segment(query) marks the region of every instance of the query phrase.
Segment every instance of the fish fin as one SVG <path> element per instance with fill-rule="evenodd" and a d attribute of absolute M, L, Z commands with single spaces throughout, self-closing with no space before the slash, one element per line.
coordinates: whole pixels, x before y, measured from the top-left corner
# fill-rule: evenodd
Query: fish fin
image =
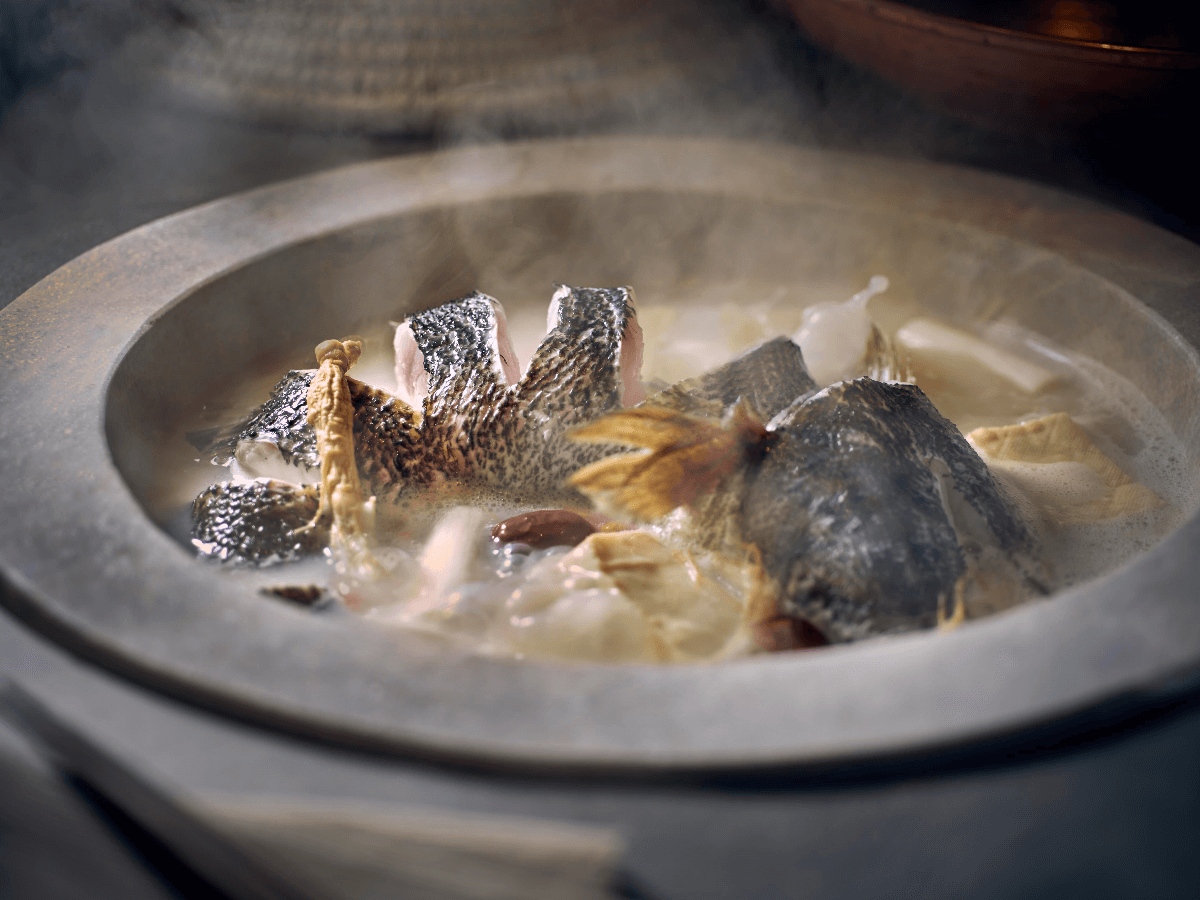
<path fill-rule="evenodd" d="M 604 511 L 647 521 L 657 520 L 680 506 L 689 506 L 716 489 L 754 454 L 767 435 L 765 427 L 744 401 L 739 401 L 721 423 L 662 407 L 645 406 L 614 413 L 574 430 L 570 436 L 577 441 L 635 446 L 645 449 L 604 459 L 581 468 L 570 481 Z"/>

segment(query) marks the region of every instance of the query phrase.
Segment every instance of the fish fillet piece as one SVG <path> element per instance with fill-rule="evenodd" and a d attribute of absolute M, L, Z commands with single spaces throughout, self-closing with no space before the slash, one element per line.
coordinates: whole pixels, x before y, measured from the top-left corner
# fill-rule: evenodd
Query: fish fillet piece
<path fill-rule="evenodd" d="M 1019 585 L 1021 590 L 1041 592 L 1032 529 L 959 431 L 939 414 L 917 386 L 859 379 L 830 386 L 809 398 L 801 397 L 757 432 L 746 409 L 723 422 L 731 437 L 721 442 L 711 420 L 678 413 L 664 423 L 664 411 L 646 407 L 602 419 L 585 430 L 585 440 L 616 440 L 651 450 L 606 460 L 578 472 L 574 482 L 609 512 L 647 519 L 645 511 L 659 512 L 683 498 L 692 509 L 689 536 L 707 548 L 732 554 L 756 547 L 766 574 L 777 584 L 775 608 L 756 612 L 805 619 L 833 642 L 932 626 L 973 592 L 975 573 Z M 715 489 L 705 490 L 705 482 L 718 481 Z M 659 494 L 658 507 L 646 496 Z"/>
<path fill-rule="evenodd" d="M 202 556 L 234 562 L 264 563 L 286 561 L 319 551 L 329 542 L 327 525 L 305 528 L 318 512 L 320 491 L 314 486 L 302 486 L 275 480 L 261 479 L 249 482 L 216 484 L 209 487 L 194 499 L 192 542 Z"/>
<path fill-rule="evenodd" d="M 271 446 L 284 465 L 300 468 L 319 468 L 315 434 L 307 422 L 307 393 L 316 369 L 291 371 L 273 387 L 268 400 L 245 418 L 226 427 L 189 433 L 188 439 L 200 452 L 211 453 L 215 464 L 228 465 L 237 457 L 239 447 L 256 443 Z"/>
<path fill-rule="evenodd" d="M 499 404 L 520 371 L 508 332 L 503 308 L 496 300 L 476 291 L 470 295 L 414 315 L 397 328 L 397 372 L 403 386 L 406 378 L 419 384 L 421 379 L 400 374 L 420 365 L 427 391 L 422 400 L 421 442 L 430 480 L 472 480 L 473 472 L 468 456 L 472 448 L 472 437 L 481 429 L 480 420 Z M 400 355 L 408 350 L 407 329 L 416 352 L 406 358 Z"/>
<path fill-rule="evenodd" d="M 268 448 L 277 459 L 270 463 L 275 472 L 282 466 L 294 467 L 297 481 L 306 469 L 319 472 L 320 463 L 315 432 L 307 420 L 307 395 L 317 370 L 292 370 L 274 387 L 268 400 L 244 419 L 226 428 L 191 433 L 187 437 L 200 452 L 211 453 L 215 464 L 228 466 L 235 458 L 246 459 L 251 446 L 256 453 Z M 415 463 L 421 456 L 418 418 L 410 407 L 390 394 L 347 376 L 346 380 L 354 410 L 355 453 L 360 475 L 368 486 L 369 492 L 384 497 L 393 497 L 402 485 L 421 475 Z M 259 473 L 251 471 L 246 473 L 252 477 Z"/>
<path fill-rule="evenodd" d="M 577 288 L 559 285 L 552 298 L 548 317 L 549 331 L 535 351 L 524 376 L 493 405 L 471 419 L 468 443 L 469 468 L 473 476 L 490 487 L 541 505 L 578 503 L 581 498 L 568 484 L 569 477 L 582 466 L 613 452 L 612 448 L 582 446 L 566 436 L 572 428 L 641 400 L 640 372 L 643 343 L 631 288 Z"/>
<path fill-rule="evenodd" d="M 603 288 L 571 287 L 558 284 L 550 302 L 547 315 L 547 334 L 536 350 L 518 388 L 518 398 L 521 402 L 539 404 L 544 408 L 560 404 L 569 395 L 583 401 L 587 409 L 633 406 L 645 398 L 639 381 L 645 342 L 636 315 L 634 291 L 629 287 Z"/>
<path fill-rule="evenodd" d="M 1055 525 L 1087 524 L 1145 512 L 1164 505 L 1162 498 L 1130 477 L 1099 449 L 1084 430 L 1067 413 L 1059 413 L 1015 425 L 975 429 L 967 437 L 993 467 L 1018 490 L 1035 500 L 1044 517 Z"/>
<path fill-rule="evenodd" d="M 188 438 L 198 451 L 212 454 L 214 464 L 227 465 L 250 456 L 246 451 L 254 444 L 254 454 L 269 452 L 275 457 L 267 464 L 295 468 L 297 478 L 306 469 L 319 470 L 320 463 L 315 433 L 307 419 L 307 394 L 317 370 L 291 370 L 272 390 L 269 399 L 245 418 L 227 427 L 189 433 Z M 355 437 L 361 473 L 374 490 L 396 482 L 404 477 L 397 458 L 409 456 L 418 439 L 415 412 L 390 394 L 352 378 L 346 378 L 355 412 Z"/>
<path fill-rule="evenodd" d="M 284 479 L 259 479 L 249 484 L 271 483 L 272 489 L 254 488 L 243 482 L 225 482 L 208 487 L 192 504 L 193 542 L 202 555 L 233 561 L 263 562 L 279 556 L 289 558 L 300 552 L 317 552 L 328 543 L 328 528 L 323 525 L 305 535 L 288 538 L 283 529 L 303 527 L 315 516 L 321 495 L 319 485 L 303 486 Z M 385 501 L 397 502 L 406 488 L 429 482 L 434 477 L 422 461 L 423 451 L 413 409 L 390 395 L 347 376 L 346 382 L 353 409 L 354 458 L 358 472 L 369 493 Z M 270 399 L 246 419 L 222 431 L 190 436 L 200 451 L 213 453 L 216 463 L 232 463 L 234 459 L 246 459 L 250 449 L 257 453 L 271 447 L 269 470 L 291 467 L 296 473 L 296 482 L 305 472 L 321 472 L 316 433 L 307 419 L 307 397 L 316 370 L 292 371 L 273 389 Z M 298 497 L 313 498 L 313 507 L 304 521 L 295 519 Z M 299 548 L 281 556 L 279 547 Z"/>
<path fill-rule="evenodd" d="M 768 421 L 801 397 L 810 396 L 818 390 L 818 385 L 808 373 L 800 346 L 785 337 L 779 337 L 766 342 L 754 349 L 710 372 L 681 382 L 650 397 L 646 404 L 667 407 L 681 412 L 720 418 L 740 399 L 745 400 L 762 421 Z"/>
<path fill-rule="evenodd" d="M 396 358 L 395 367 L 399 397 L 414 408 L 428 412 L 427 404 L 437 408 L 458 394 L 479 389 L 488 381 L 505 388 L 520 378 L 520 366 L 509 335 L 504 310 L 498 301 L 478 291 L 457 300 L 416 314 L 403 321 L 397 328 L 394 343 Z"/>

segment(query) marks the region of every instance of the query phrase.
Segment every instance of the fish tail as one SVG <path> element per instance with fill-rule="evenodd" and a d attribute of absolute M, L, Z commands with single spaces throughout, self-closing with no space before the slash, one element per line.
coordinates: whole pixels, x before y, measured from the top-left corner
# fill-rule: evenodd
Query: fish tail
<path fill-rule="evenodd" d="M 761 421 L 745 401 L 739 401 L 720 423 L 663 407 L 643 406 L 610 414 L 572 431 L 571 436 L 576 441 L 638 447 L 642 449 L 597 461 L 579 470 L 570 481 L 606 513 L 648 521 L 658 520 L 680 506 L 691 506 L 706 495 L 718 490 L 730 477 L 756 455 L 768 434 Z"/>

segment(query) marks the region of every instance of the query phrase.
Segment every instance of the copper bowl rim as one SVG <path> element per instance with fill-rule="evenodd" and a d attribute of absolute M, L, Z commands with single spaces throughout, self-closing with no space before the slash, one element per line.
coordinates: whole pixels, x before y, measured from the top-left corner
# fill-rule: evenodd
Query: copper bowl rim
<path fill-rule="evenodd" d="M 1200 53 L 1188 50 L 1142 47 L 1130 45 L 1080 40 L 996 26 L 929 12 L 889 0 L 815 0 L 823 5 L 849 7 L 896 25 L 933 33 L 948 39 L 988 45 L 1042 56 L 1056 55 L 1082 62 L 1106 63 L 1152 69 L 1185 69 L 1200 68 Z M 806 0 L 787 0 L 793 5 L 798 5 Z"/>

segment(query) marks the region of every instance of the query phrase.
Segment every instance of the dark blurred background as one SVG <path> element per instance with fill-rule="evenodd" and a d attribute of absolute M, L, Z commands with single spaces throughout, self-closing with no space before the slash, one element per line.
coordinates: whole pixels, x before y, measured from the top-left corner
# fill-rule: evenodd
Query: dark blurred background
<path fill-rule="evenodd" d="M 573 0 L 392 0 L 6 0 L 0 7 L 0 202 L 5 230 L 0 258 L 0 295 L 6 302 L 71 255 L 150 218 L 240 189 L 357 159 L 466 143 L 518 138 L 622 132 L 704 134 L 789 142 L 976 166 L 1039 181 L 1093 197 L 1196 240 L 1198 193 L 1189 128 L 1197 97 L 1195 78 L 1159 87 L 1063 126 L 1028 104 L 1002 108 L 983 92 L 975 110 L 951 109 L 936 93 L 876 72 L 905 34 L 885 32 L 863 47 L 812 37 L 793 16 L 857 5 L 826 0 Z M 1171 45 L 1175 70 L 1194 75 L 1199 14 L 1157 3 L 980 3 L 975 0 L 922 0 L 907 7 L 1050 35 Z M 953 83 L 969 80 L 950 53 L 915 49 L 904 74 L 925 68 Z M 1067 89 L 1059 89 L 1064 111 L 1087 105 Z M 966 44 L 967 65 L 977 45 Z"/>

